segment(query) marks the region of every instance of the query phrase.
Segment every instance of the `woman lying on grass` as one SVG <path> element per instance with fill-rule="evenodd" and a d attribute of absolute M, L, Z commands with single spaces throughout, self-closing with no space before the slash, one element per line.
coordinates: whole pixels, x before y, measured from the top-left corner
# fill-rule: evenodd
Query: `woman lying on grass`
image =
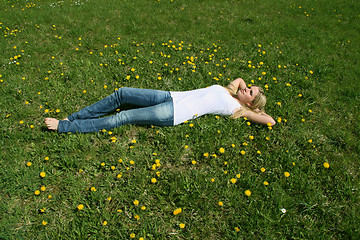
<path fill-rule="evenodd" d="M 49 129 L 56 130 L 60 133 L 69 132 L 76 133 L 97 132 L 103 129 L 112 129 L 127 124 L 153 125 L 160 126 L 172 126 L 180 124 L 188 120 L 196 118 L 206 114 L 227 115 L 232 118 L 245 117 L 252 122 L 262 124 L 275 124 L 274 119 L 263 111 L 266 101 L 263 88 L 256 86 L 247 87 L 243 79 L 239 78 L 230 83 L 226 88 L 219 85 L 215 85 L 205 88 L 189 91 L 181 92 L 131 88 L 124 87 L 114 92 L 114 93 L 90 106 L 86 107 L 62 120 L 58 120 L 54 118 L 46 118 L 45 123 Z M 129 104 L 134 105 L 138 108 L 128 110 L 124 110 L 110 116 L 102 118 L 97 118 L 118 109 L 122 104 Z"/>

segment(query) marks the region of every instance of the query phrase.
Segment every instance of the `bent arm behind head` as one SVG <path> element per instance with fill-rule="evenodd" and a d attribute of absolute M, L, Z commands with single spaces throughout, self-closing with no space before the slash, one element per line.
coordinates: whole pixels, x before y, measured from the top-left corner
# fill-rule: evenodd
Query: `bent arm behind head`
<path fill-rule="evenodd" d="M 275 120 L 269 115 L 264 112 L 259 112 L 248 110 L 242 113 L 241 117 L 245 117 L 248 119 L 252 122 L 264 125 L 272 126 L 276 124 Z"/>
<path fill-rule="evenodd" d="M 238 92 L 239 89 L 244 89 L 246 88 L 246 84 L 244 80 L 242 78 L 238 78 L 228 84 L 227 89 L 228 89 L 232 92 L 230 93 L 234 95 Z"/>

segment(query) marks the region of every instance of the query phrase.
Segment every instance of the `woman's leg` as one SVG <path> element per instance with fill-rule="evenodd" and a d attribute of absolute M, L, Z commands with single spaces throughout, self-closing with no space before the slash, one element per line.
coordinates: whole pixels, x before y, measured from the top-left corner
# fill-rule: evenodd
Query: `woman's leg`
<path fill-rule="evenodd" d="M 156 90 L 148 89 L 143 89 L 123 87 L 116 91 L 112 94 L 105 98 L 89 106 L 84 108 L 77 112 L 72 114 L 67 118 L 70 122 L 79 119 L 87 119 L 96 118 L 104 115 L 117 109 L 123 104 L 129 104 L 144 107 L 156 105 L 164 102 L 171 97 L 169 92 L 165 91 Z"/>
<path fill-rule="evenodd" d="M 77 120 L 71 121 L 59 121 L 58 130 L 61 133 L 66 132 L 70 132 L 74 133 L 77 132 L 81 133 L 92 132 L 97 132 L 103 129 L 111 129 L 127 124 L 151 125 L 164 126 L 173 126 L 174 122 L 174 117 L 173 102 L 171 97 L 166 100 L 166 101 L 156 105 L 152 106 L 122 111 L 114 115 L 108 117 L 92 119 Z"/>

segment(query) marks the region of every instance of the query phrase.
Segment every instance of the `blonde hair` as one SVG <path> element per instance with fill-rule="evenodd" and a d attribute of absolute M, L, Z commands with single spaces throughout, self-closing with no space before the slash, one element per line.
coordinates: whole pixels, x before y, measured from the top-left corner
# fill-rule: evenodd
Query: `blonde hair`
<path fill-rule="evenodd" d="M 244 105 L 232 115 L 230 117 L 231 119 L 235 119 L 241 117 L 245 111 L 251 111 L 256 112 L 253 110 L 259 109 L 261 114 L 262 112 L 263 114 L 266 103 L 266 96 L 265 96 L 263 88 L 262 88 L 259 86 L 254 85 L 254 87 L 258 87 L 259 91 L 259 92 L 255 97 L 251 103 L 250 105 Z M 234 98 L 237 98 L 237 94 L 238 88 L 236 91 L 234 86 L 231 84 L 226 87 L 226 88 Z"/>

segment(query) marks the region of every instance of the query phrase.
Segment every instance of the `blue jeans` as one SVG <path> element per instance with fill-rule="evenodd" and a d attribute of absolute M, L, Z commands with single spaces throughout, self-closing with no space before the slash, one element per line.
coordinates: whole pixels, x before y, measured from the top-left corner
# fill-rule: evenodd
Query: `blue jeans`
<path fill-rule="evenodd" d="M 59 121 L 58 132 L 62 133 L 65 132 L 79 133 L 94 132 L 104 129 L 112 129 L 127 124 L 151 125 L 164 126 L 174 126 L 174 112 L 173 103 L 170 92 L 157 90 L 131 88 L 123 87 L 107 97 L 89 106 L 84 108 L 68 117 L 69 121 Z M 128 104 L 136 106 L 137 108 L 128 110 L 124 110 L 108 117 L 98 118 L 99 117 L 116 110 L 123 104 Z"/>

